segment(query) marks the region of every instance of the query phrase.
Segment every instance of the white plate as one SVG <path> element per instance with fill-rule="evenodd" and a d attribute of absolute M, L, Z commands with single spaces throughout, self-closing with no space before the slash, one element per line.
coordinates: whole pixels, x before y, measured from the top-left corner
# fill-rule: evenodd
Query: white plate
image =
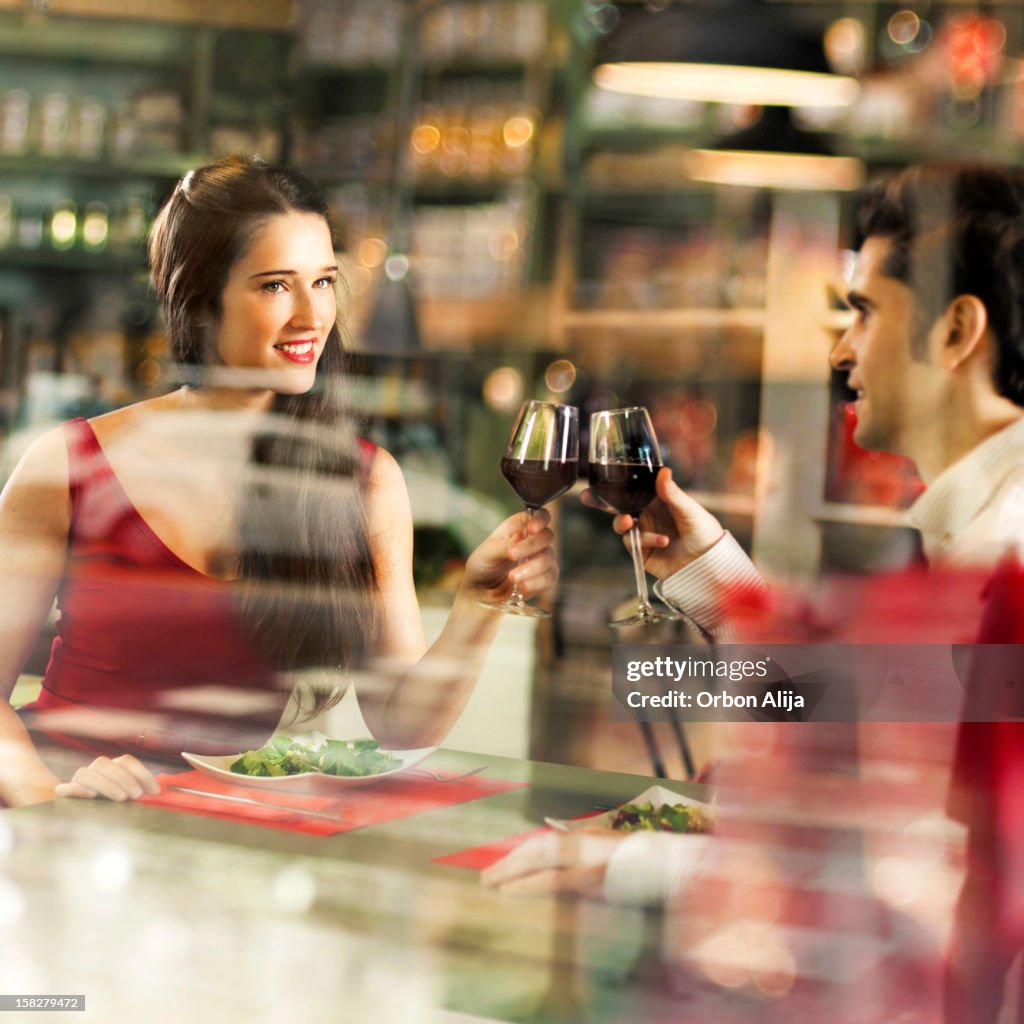
<path fill-rule="evenodd" d="M 602 814 L 580 819 L 554 819 L 547 816 L 544 820 L 549 826 L 559 831 L 570 831 L 588 829 L 602 829 L 611 830 L 611 823 L 625 804 L 641 804 L 648 801 L 655 807 L 665 804 L 681 804 L 702 810 L 713 826 L 715 821 L 716 811 L 714 803 L 703 802 L 671 791 L 662 786 L 652 786 L 630 800 Z"/>
<path fill-rule="evenodd" d="M 265 777 L 232 773 L 229 768 L 241 755 L 240 753 L 212 756 L 205 756 L 181 751 L 181 756 L 194 768 L 204 775 L 228 784 L 295 793 L 320 793 L 327 794 L 335 790 L 363 786 L 396 776 L 420 763 L 435 751 L 436 747 L 387 751 L 402 761 L 401 765 L 383 772 L 361 776 L 334 775 L 321 772 L 310 772 L 293 775 Z"/>

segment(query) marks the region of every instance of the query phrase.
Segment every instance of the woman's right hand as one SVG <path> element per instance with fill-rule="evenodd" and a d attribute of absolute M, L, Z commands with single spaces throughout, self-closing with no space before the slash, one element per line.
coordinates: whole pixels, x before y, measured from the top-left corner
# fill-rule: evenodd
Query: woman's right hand
<path fill-rule="evenodd" d="M 670 467 L 662 467 L 656 478 L 656 497 L 635 520 L 631 515 L 615 515 L 612 526 L 629 547 L 629 541 L 626 535 L 634 524 L 638 523 L 646 571 L 658 578 L 665 578 L 680 570 L 711 548 L 725 532 L 720 522 L 706 509 L 675 484 Z M 585 505 L 610 511 L 607 505 L 588 488 L 580 497 Z"/>
<path fill-rule="evenodd" d="M 134 756 L 126 754 L 112 759 L 104 756 L 98 757 L 89 765 L 77 770 L 70 781 L 56 785 L 55 796 L 90 799 L 101 797 L 115 801 L 135 800 L 145 795 L 158 795 L 161 791 L 160 786 L 153 774 Z"/>

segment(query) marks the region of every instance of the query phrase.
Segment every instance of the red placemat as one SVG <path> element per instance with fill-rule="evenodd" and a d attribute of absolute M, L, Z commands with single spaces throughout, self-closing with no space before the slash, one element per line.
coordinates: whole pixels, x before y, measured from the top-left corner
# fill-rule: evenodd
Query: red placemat
<path fill-rule="evenodd" d="M 550 827 L 544 826 L 485 844 L 468 848 L 436 858 L 431 862 L 482 871 L 495 863 L 531 837 L 552 831 Z M 580 820 L 590 817 L 596 817 L 604 812 L 594 811 L 571 820 Z"/>
<path fill-rule="evenodd" d="M 141 799 L 140 803 L 172 810 L 315 835 L 332 835 L 490 796 L 530 785 L 526 783 L 484 778 L 480 775 L 453 781 L 436 781 L 420 777 L 395 779 L 339 791 L 332 796 L 297 794 L 226 784 L 195 771 L 161 775 L 157 779 L 164 788 L 160 795 Z M 265 801 L 267 806 L 230 802 L 167 789 L 168 784 Z M 339 816 L 337 822 L 319 817 L 303 817 L 301 810 L 314 810 Z"/>
<path fill-rule="evenodd" d="M 531 837 L 552 830 L 545 826 L 489 843 L 465 849 L 433 859 L 433 863 L 441 864 L 481 871 L 489 867 Z"/>

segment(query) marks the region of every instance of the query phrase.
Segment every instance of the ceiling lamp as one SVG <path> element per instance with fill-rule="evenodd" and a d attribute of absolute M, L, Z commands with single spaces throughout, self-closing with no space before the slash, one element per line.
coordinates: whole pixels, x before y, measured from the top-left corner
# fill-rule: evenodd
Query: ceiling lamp
<path fill-rule="evenodd" d="M 864 164 L 855 157 L 835 155 L 821 138 L 795 127 L 789 110 L 784 107 L 766 107 L 754 124 L 708 148 L 691 150 L 685 157 L 684 168 L 690 178 L 720 184 L 789 190 L 850 191 L 860 187 L 864 180 Z"/>
<path fill-rule="evenodd" d="M 599 87 L 620 92 L 697 101 L 788 106 L 843 107 L 854 103 L 860 87 L 854 78 L 833 73 L 826 61 L 820 36 L 792 24 L 783 11 L 760 0 L 693 0 L 655 11 L 643 5 L 623 7 L 616 27 L 601 44 L 593 77 Z"/>

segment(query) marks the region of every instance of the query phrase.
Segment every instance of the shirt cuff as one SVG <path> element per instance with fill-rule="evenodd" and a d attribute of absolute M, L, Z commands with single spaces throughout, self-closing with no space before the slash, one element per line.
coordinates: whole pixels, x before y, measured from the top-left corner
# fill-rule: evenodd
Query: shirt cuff
<path fill-rule="evenodd" d="M 673 902 L 700 873 L 701 867 L 707 859 L 714 837 L 707 835 L 676 835 L 665 833 L 638 832 L 628 836 L 619 843 L 608 862 L 604 882 L 604 897 L 608 902 L 622 905 L 645 906 Z"/>
<path fill-rule="evenodd" d="M 702 555 L 675 573 L 655 583 L 654 592 L 664 602 L 682 612 L 701 629 L 709 633 L 714 632 L 726 617 L 731 604 L 743 597 L 763 592 L 766 588 L 765 582 L 747 555 L 731 533 L 725 532 L 719 540 Z"/>

